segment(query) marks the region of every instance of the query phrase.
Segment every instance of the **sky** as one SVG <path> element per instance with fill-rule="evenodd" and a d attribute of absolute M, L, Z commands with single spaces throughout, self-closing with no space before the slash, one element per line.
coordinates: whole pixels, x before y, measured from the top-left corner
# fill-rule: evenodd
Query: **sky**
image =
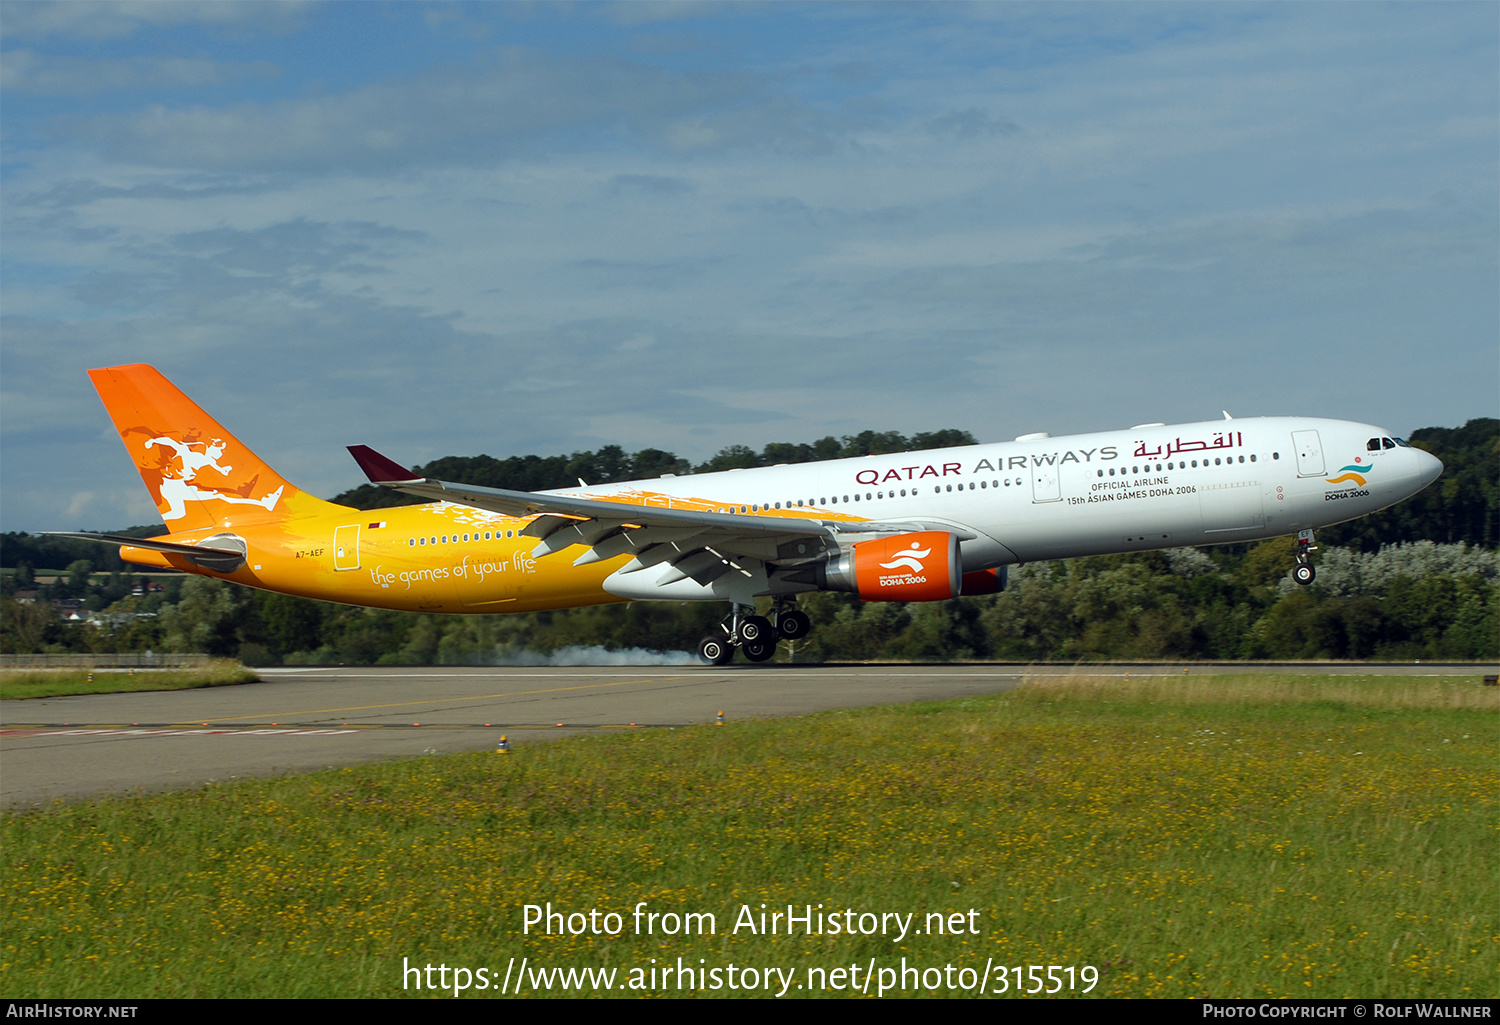
<path fill-rule="evenodd" d="M 344 445 L 365 443 L 410 466 L 444 455 L 550 455 L 614 444 L 703 460 L 724 447 L 885 430 L 967 429 L 982 441 L 1234 416 L 1303 414 L 1372 421 L 1398 434 L 1500 414 L 1500 13 L 1496 4 L 924 4 L 19 2 L 0 0 L 0 530 L 110 529 L 159 519 L 84 372 L 91 367 L 150 362 L 298 487 L 327 498 L 363 481 Z"/>

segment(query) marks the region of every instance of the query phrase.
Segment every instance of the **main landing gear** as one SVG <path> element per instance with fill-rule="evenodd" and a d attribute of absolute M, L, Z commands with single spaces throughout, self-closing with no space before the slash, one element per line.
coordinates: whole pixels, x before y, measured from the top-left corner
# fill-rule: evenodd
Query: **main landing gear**
<path fill-rule="evenodd" d="M 810 617 L 791 606 L 789 598 L 777 598 L 774 603 L 769 618 L 757 615 L 753 606 L 735 604 L 721 627 L 724 636 L 710 635 L 699 642 L 698 651 L 700 658 L 708 665 L 726 665 L 733 659 L 735 649 L 739 648 L 749 662 L 765 662 L 774 656 L 778 640 L 799 640 L 807 636 L 811 629 Z"/>
<path fill-rule="evenodd" d="M 1293 579 L 1300 585 L 1307 585 L 1314 582 L 1316 575 L 1315 570 L 1310 561 L 1310 552 L 1316 550 L 1312 543 L 1314 536 L 1313 530 L 1308 529 L 1299 531 L 1297 537 L 1297 545 L 1295 555 L 1296 563 L 1292 572 Z"/>

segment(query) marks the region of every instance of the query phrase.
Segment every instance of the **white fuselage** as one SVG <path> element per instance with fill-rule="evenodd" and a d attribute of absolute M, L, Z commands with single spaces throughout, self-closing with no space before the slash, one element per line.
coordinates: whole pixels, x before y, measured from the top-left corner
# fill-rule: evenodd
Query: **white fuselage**
<path fill-rule="evenodd" d="M 1356 422 L 1313 418 L 1269 417 L 1138 427 L 1129 430 L 971 446 L 739 470 L 566 491 L 600 498 L 648 486 L 656 494 L 723 502 L 725 512 L 790 509 L 809 518 L 832 515 L 890 523 L 908 521 L 960 533 L 964 571 L 1041 560 L 1264 539 L 1349 520 L 1392 505 L 1420 491 L 1441 473 L 1441 462 L 1426 452 L 1380 440 L 1394 437 L 1382 428 Z"/>

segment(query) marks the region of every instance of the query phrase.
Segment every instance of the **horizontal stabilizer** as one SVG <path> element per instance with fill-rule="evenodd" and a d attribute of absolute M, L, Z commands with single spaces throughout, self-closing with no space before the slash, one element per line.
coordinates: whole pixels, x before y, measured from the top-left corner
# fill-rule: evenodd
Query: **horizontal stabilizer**
<path fill-rule="evenodd" d="M 225 573 L 233 572 L 245 563 L 247 550 L 244 539 L 228 534 L 215 535 L 197 544 L 189 544 L 111 534 L 82 532 L 42 532 L 42 536 L 56 536 L 95 541 L 182 556 L 197 565 Z"/>

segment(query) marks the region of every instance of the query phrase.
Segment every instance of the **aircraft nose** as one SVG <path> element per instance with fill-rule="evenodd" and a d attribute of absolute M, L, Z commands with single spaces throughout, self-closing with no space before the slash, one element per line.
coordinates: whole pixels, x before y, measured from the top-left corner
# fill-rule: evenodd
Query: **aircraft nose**
<path fill-rule="evenodd" d="M 1416 475 L 1423 489 L 1430 484 L 1440 476 L 1443 470 L 1443 463 L 1436 456 L 1419 449 L 1412 449 L 1417 458 L 1417 471 Z"/>

